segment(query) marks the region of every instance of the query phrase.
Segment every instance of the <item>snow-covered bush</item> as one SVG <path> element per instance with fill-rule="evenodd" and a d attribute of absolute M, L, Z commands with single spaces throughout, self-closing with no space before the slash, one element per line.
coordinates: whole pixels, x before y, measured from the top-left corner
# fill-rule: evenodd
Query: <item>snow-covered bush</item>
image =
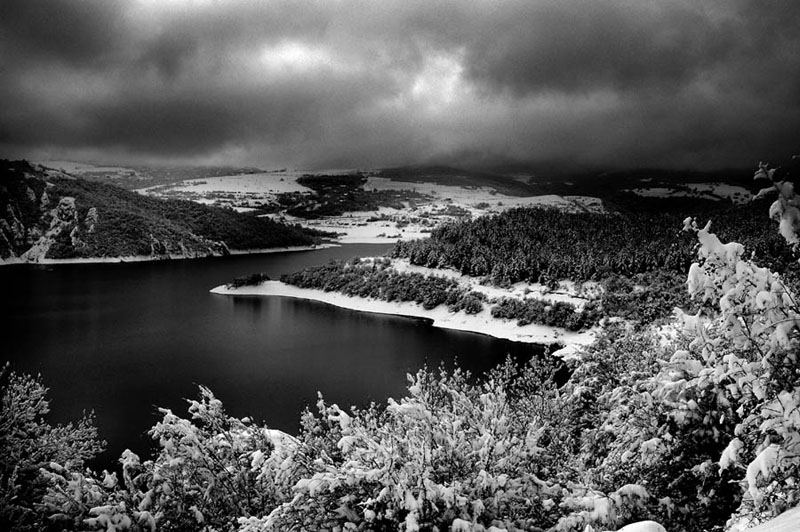
<path fill-rule="evenodd" d="M 743 247 L 736 243 L 722 244 L 707 226 L 701 229 L 689 219 L 686 227 L 698 233 L 698 262 L 691 266 L 687 284 L 691 295 L 701 303 L 703 311 L 691 316 L 677 310 L 675 327 L 663 329 L 658 334 L 608 331 L 615 341 L 602 340 L 585 354 L 570 384 L 582 403 L 579 411 L 598 426 L 583 428 L 584 448 L 580 459 L 589 475 L 588 484 L 607 492 L 628 481 L 645 487 L 659 505 L 651 508 L 652 515 L 679 528 L 706 528 L 718 523 L 740 504 L 742 491 L 731 482 L 742 480 L 747 486 L 743 509 L 769 516 L 776 498 L 782 498 L 781 504 L 792 504 L 797 491 L 786 483 L 779 490 L 774 482 L 791 477 L 797 469 L 797 426 L 793 421 L 800 398 L 796 355 L 800 351 L 796 331 L 800 316 L 794 297 L 775 274 L 742 258 Z M 778 490 L 769 496 L 759 488 L 766 479 Z"/>
<path fill-rule="evenodd" d="M 51 485 L 41 508 L 51 520 L 73 524 L 77 529 L 104 530 L 231 530 L 237 527 L 237 519 L 267 513 L 291 495 L 291 487 L 299 477 L 281 478 L 278 472 L 287 465 L 283 461 L 297 442 L 291 436 L 259 426 L 248 419 L 237 419 L 226 414 L 220 401 L 206 387 L 200 387 L 200 399 L 189 401 L 189 420 L 162 409 L 163 418 L 149 432 L 158 443 L 159 452 L 155 459 L 142 462 L 136 454 L 126 449 L 121 458 L 123 481 L 118 482 L 115 474 L 96 475 L 88 471 L 84 474 L 62 470 L 55 464 L 42 472 Z"/>
<path fill-rule="evenodd" d="M 305 414 L 302 450 L 314 456 L 312 475 L 302 478 L 294 487 L 295 498 L 260 520 L 243 520 L 244 530 L 328 529 L 400 529 L 404 530 L 457 529 L 526 529 L 551 525 L 557 520 L 561 489 L 542 478 L 558 476 L 560 456 L 556 421 L 561 417 L 554 386 L 530 368 L 519 371 L 509 364 L 498 369 L 482 384 L 470 383 L 466 375 L 458 370 L 452 373 L 422 370 L 410 378 L 409 395 L 398 402 L 390 399 L 385 409 L 376 407 L 348 412 L 319 400 L 317 414 Z"/>
<path fill-rule="evenodd" d="M 156 510 L 159 528 L 187 529 L 205 524 L 216 529 L 229 527 L 236 516 L 259 514 L 275 505 L 278 499 L 270 479 L 259 474 L 252 465 L 272 453 L 274 447 L 270 433 L 246 419 L 242 420 L 227 415 L 220 401 L 214 397 L 210 390 L 201 386 L 199 400 L 188 401 L 191 419 L 182 418 L 162 408 L 163 419 L 151 429 L 150 434 L 159 444 L 160 452 L 154 461 L 141 464 L 146 476 L 145 487 L 135 495 L 142 498 L 138 508 L 152 508 Z M 139 464 L 133 455 L 123 467 L 137 468 Z"/>
<path fill-rule="evenodd" d="M 92 415 L 87 415 L 75 423 L 64 425 L 50 425 L 46 419 L 50 409 L 46 389 L 39 378 L 12 372 L 7 364 L 0 371 L 1 392 L 0 417 L 0 529 L 42 529 L 47 523 L 42 520 L 39 505 L 47 489 L 47 479 L 39 472 L 44 468 L 55 467 L 64 472 L 79 471 L 86 462 L 102 450 L 103 444 L 97 438 L 97 433 Z"/>
<path fill-rule="evenodd" d="M 674 353 L 669 366 L 673 371 L 666 398 L 688 404 L 687 397 L 704 399 L 705 407 L 697 411 L 687 407 L 679 421 L 701 417 L 706 430 L 720 430 L 726 446 L 718 461 L 720 470 L 733 469 L 745 488 L 740 515 L 756 520 L 773 515 L 788 506 L 800 503 L 800 494 L 794 480 L 800 471 L 800 374 L 798 370 L 800 311 L 797 296 L 787 289 L 779 276 L 742 258 L 743 247 L 734 243 L 722 244 L 707 225 L 701 229 L 688 219 L 685 225 L 696 231 L 700 244 L 698 255 L 701 261 L 691 266 L 688 282 L 690 293 L 714 310 L 708 315 L 678 315 L 691 340 L 688 350 Z M 781 218 L 781 231 L 791 244 L 786 218 Z M 732 429 L 723 429 L 720 423 L 733 424 Z"/>
<path fill-rule="evenodd" d="M 796 195 L 793 182 L 788 180 L 798 177 L 794 175 L 789 175 L 791 171 L 791 165 L 776 168 L 761 162 L 754 176 L 755 180 L 770 181 L 771 185 L 761 189 L 755 197 L 765 197 L 777 192 L 778 197 L 769 208 L 769 217 L 779 222 L 779 232 L 794 249 L 800 248 L 800 198 Z M 791 159 L 795 167 L 800 158 L 796 156 Z"/>

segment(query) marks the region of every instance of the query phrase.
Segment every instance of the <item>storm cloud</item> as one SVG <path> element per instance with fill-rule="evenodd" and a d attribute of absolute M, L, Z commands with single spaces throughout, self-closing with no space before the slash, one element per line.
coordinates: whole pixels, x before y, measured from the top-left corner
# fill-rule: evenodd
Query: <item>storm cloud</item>
<path fill-rule="evenodd" d="M 290 1 L 139 0 L 4 0 L 0 22 L 0 153 L 6 157 L 87 157 L 101 160 L 222 162 L 306 168 L 383 166 L 446 161 L 450 163 L 563 161 L 578 165 L 716 168 L 749 165 L 762 158 L 783 158 L 800 150 L 800 3 L 792 0 L 756 1 L 555 0 L 434 2 L 409 0 L 296 2 Z"/>

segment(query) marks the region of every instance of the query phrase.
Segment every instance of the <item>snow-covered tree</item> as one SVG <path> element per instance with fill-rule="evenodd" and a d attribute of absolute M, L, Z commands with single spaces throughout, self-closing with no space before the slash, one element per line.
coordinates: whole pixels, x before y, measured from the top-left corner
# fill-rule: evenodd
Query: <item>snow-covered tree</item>
<path fill-rule="evenodd" d="M 92 458 L 102 450 L 103 443 L 98 440 L 93 415 L 86 415 L 77 422 L 64 425 L 52 425 L 46 420 L 50 410 L 46 389 L 39 378 L 13 372 L 6 363 L 0 373 L 0 529 L 37 530 L 44 528 L 46 521 L 42 521 L 39 504 L 48 487 L 46 481 L 39 473 L 42 468 L 54 467 L 64 471 L 79 471 Z"/>
<path fill-rule="evenodd" d="M 769 182 L 770 186 L 763 187 L 754 198 L 766 197 L 777 193 L 777 198 L 769 208 L 769 217 L 779 222 L 779 232 L 795 250 L 800 246 L 800 199 L 795 192 L 793 182 L 788 179 L 796 179 L 798 175 L 791 175 L 794 169 L 795 173 L 800 163 L 800 156 L 794 156 L 789 164 L 782 167 L 773 167 L 768 164 L 761 162 L 754 176 L 755 181 Z"/>

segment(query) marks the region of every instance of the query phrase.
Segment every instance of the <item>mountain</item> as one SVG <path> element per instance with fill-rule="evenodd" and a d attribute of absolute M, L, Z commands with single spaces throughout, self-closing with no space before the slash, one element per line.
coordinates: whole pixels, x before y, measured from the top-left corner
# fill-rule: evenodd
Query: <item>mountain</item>
<path fill-rule="evenodd" d="M 170 257 L 193 257 L 226 255 L 232 250 L 242 250 L 311 245 L 318 242 L 320 233 L 229 210 L 181 200 L 165 200 L 143 196 L 112 185 L 80 179 L 62 172 L 49 170 L 21 161 L 0 160 L 0 261 L 25 261 L 36 262 L 47 259 L 147 256 L 155 258 Z"/>

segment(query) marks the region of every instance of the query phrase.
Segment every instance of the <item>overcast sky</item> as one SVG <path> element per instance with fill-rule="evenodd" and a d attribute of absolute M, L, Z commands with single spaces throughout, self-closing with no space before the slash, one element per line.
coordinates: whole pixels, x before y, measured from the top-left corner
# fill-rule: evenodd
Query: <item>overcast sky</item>
<path fill-rule="evenodd" d="M 103 160 L 254 164 L 271 168 L 367 167 L 436 162 L 467 165 L 508 161 L 526 162 L 559 161 L 605 167 L 703 167 L 749 166 L 761 158 L 782 158 L 800 151 L 800 1 L 794 0 L 557 0 L 487 1 L 377 0 L 352 1 L 92 0 L 1 0 L 0 25 L 0 157 L 70 158 Z"/>

